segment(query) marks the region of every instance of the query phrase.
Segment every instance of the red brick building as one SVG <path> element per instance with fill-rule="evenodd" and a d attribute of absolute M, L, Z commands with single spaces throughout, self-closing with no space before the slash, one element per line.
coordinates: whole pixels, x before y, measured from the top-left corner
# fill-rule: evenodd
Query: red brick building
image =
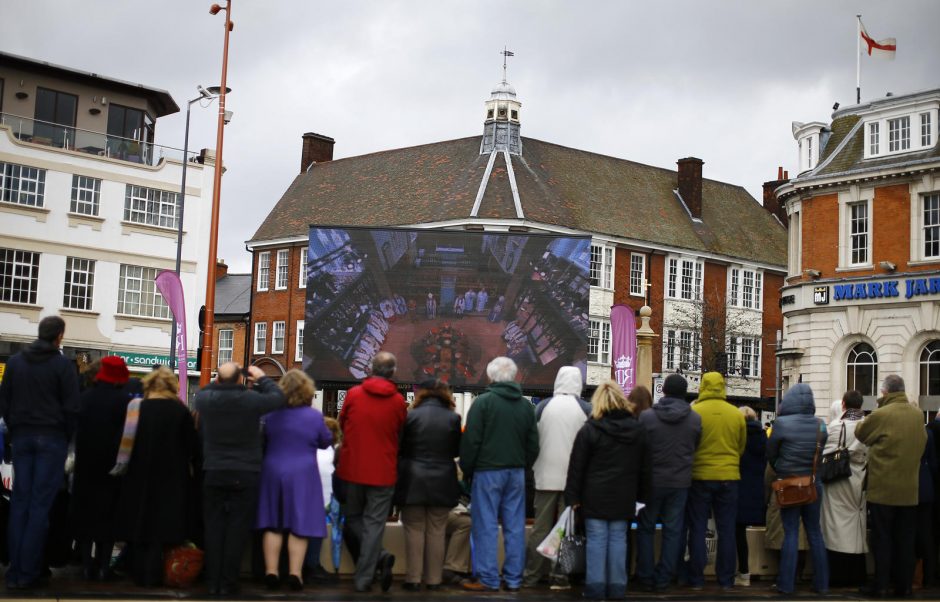
<path fill-rule="evenodd" d="M 504 231 L 588 234 L 592 237 L 588 385 L 611 375 L 610 305 L 622 303 L 638 309 L 648 301 L 653 310 L 652 326 L 662 339 L 662 352 L 654 353 L 654 373 L 681 371 L 689 376 L 694 391 L 701 370 L 727 366 L 731 396 L 752 402 L 774 396 L 774 357 L 769 347 L 782 325 L 777 296 L 785 274 L 786 227 L 740 186 L 702 178 L 702 160 L 691 158 L 679 159 L 676 172 L 519 136 L 521 106 L 511 85 L 501 82 L 487 101 L 483 135 L 333 160 L 333 139 L 315 134 L 304 134 L 300 173 L 247 244 L 253 256 L 250 360 L 274 374 L 301 364 L 305 290 L 303 277 L 309 225 L 400 226 L 493 232 Z"/>

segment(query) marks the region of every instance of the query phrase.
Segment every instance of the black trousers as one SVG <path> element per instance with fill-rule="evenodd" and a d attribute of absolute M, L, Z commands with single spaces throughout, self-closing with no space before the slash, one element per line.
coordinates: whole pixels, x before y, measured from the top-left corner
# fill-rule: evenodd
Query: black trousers
<path fill-rule="evenodd" d="M 249 540 L 255 519 L 258 496 L 259 473 L 241 471 L 206 471 L 204 480 L 203 499 L 205 534 L 205 574 L 210 593 L 233 593 L 237 592 L 242 558 L 245 547 Z"/>
<path fill-rule="evenodd" d="M 164 543 L 140 542 L 134 541 L 132 545 L 131 560 L 131 576 L 136 585 L 144 587 L 158 587 L 163 583 L 164 571 Z"/>
<path fill-rule="evenodd" d="M 917 506 L 894 506 L 868 502 L 870 520 L 869 525 L 872 531 L 871 549 L 874 557 L 875 571 L 874 587 L 878 590 L 888 590 L 892 584 L 895 594 L 905 594 L 911 590 L 915 563 L 915 547 Z"/>
<path fill-rule="evenodd" d="M 936 581 L 936 545 L 934 541 L 933 528 L 934 502 L 920 503 L 917 508 L 916 531 L 916 557 L 923 559 L 923 587 L 933 587 Z"/>

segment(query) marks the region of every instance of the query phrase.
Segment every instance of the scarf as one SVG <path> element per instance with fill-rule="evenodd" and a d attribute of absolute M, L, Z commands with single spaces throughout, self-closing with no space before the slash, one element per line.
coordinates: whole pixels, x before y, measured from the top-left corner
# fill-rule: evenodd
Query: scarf
<path fill-rule="evenodd" d="M 126 473 L 128 465 L 133 448 L 138 423 L 140 407 L 143 398 L 137 397 L 128 403 L 124 427 L 115 466 L 110 473 L 112 476 L 119 476 Z"/>
<path fill-rule="evenodd" d="M 864 419 L 864 413 L 862 409 L 852 408 L 848 408 L 843 415 L 842 419 L 846 421 L 856 421 Z"/>

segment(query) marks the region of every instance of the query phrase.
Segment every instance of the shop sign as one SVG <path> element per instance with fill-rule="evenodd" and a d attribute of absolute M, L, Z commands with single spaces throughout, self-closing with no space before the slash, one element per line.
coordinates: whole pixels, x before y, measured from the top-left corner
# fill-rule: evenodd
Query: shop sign
<path fill-rule="evenodd" d="M 901 281 L 896 280 L 879 282 L 865 282 L 833 285 L 833 297 L 834 301 L 882 298 L 893 298 L 900 297 L 903 289 L 904 299 L 910 299 L 916 296 L 936 295 L 940 293 L 940 277 L 932 277 L 930 278 L 912 278 L 904 280 L 902 290 Z"/>
<path fill-rule="evenodd" d="M 170 359 L 169 355 L 130 353 L 118 351 L 114 351 L 110 354 L 123 358 L 129 369 L 149 369 L 156 365 L 170 366 Z M 187 370 L 195 370 L 196 366 L 196 358 L 187 358 Z"/>
<path fill-rule="evenodd" d="M 818 305 L 825 304 L 829 303 L 829 286 L 821 286 L 819 287 L 814 287 L 814 292 L 813 297 L 814 303 Z"/>

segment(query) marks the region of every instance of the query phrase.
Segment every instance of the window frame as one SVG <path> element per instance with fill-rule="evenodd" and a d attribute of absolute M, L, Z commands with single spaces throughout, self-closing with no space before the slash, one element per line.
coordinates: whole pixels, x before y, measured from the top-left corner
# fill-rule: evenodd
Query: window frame
<path fill-rule="evenodd" d="M 701 373 L 702 343 L 700 334 L 696 331 L 684 328 L 668 326 L 664 328 L 662 366 L 662 372 L 678 372 L 685 359 L 690 367 L 681 373 Z"/>
<path fill-rule="evenodd" d="M 608 290 L 613 289 L 614 248 L 604 244 L 595 244 L 591 244 L 589 259 L 589 280 L 592 286 Z"/>
<path fill-rule="evenodd" d="M 630 268 L 629 295 L 644 298 L 646 297 L 646 255 L 641 253 L 631 252 L 630 257 Z M 639 268 L 637 271 L 637 260 L 639 260 Z"/>
<path fill-rule="evenodd" d="M 272 322 L 271 337 L 271 355 L 279 355 L 284 354 L 284 352 L 287 335 L 286 321 L 281 320 Z M 280 338 L 278 335 L 280 330 Z"/>
<path fill-rule="evenodd" d="M 911 149 L 911 137 L 910 135 L 911 123 L 910 115 L 904 115 L 887 119 L 888 129 L 888 153 L 897 153 L 907 151 Z"/>
<path fill-rule="evenodd" d="M 588 348 L 587 361 L 593 363 L 605 365 L 611 365 L 611 330 L 610 319 L 596 316 L 589 317 Z M 591 336 L 595 329 L 598 331 L 598 337 Z"/>
<path fill-rule="evenodd" d="M 253 334 L 253 355 L 262 355 L 266 353 L 267 343 L 267 322 L 255 322 L 255 326 Z M 260 350 L 259 347 L 259 339 L 261 343 Z"/>
<path fill-rule="evenodd" d="M 218 336 L 217 359 L 217 367 L 232 360 L 234 349 L 234 329 L 218 329 Z M 223 346 L 223 334 L 227 334 L 228 336 L 227 342 L 229 346 Z M 227 353 L 227 356 L 223 360 L 223 353 Z"/>
<path fill-rule="evenodd" d="M 80 311 L 93 311 L 94 281 L 96 260 L 67 256 L 66 261 L 63 296 L 63 308 Z M 86 276 L 85 282 L 76 282 L 76 276 Z M 83 266 L 76 267 L 76 262 L 84 262 Z M 76 289 L 85 294 L 75 294 Z"/>
<path fill-rule="evenodd" d="M 37 252 L 10 248 L 0 248 L 0 302 L 24 305 L 36 305 L 37 300 L 41 253 Z M 21 284 L 17 288 L 15 284 Z M 21 300 L 25 296 L 27 300 Z M 9 283 L 9 288 L 5 285 Z"/>
<path fill-rule="evenodd" d="M 118 315 L 166 320 L 170 320 L 171 314 L 168 306 L 156 286 L 155 281 L 158 272 L 157 268 L 121 263 L 120 267 L 117 311 Z M 128 284 L 132 282 L 139 282 L 139 289 L 133 290 L 128 288 Z M 137 302 L 127 299 L 134 295 L 138 295 Z M 139 275 L 132 275 L 128 273 L 132 270 L 139 271 Z M 143 308 L 149 308 L 149 313 L 144 313 Z M 132 310 L 136 304 L 138 312 Z"/>
<path fill-rule="evenodd" d="M 733 336 L 728 338 L 726 349 L 728 361 L 728 373 L 737 377 L 757 380 L 761 379 L 762 341 L 761 337 Z M 743 373 L 746 369 L 747 373 Z"/>
<path fill-rule="evenodd" d="M 856 389 L 865 397 L 872 397 L 878 395 L 878 356 L 877 352 L 871 344 L 865 341 L 859 341 L 851 346 L 847 353 L 845 365 L 846 390 Z M 866 394 L 864 390 L 859 387 L 858 374 L 858 369 L 865 366 L 873 366 L 871 378 L 871 387 L 870 392 Z M 852 361 L 857 359 L 863 354 L 869 354 L 873 360 L 872 362 Z M 850 370 L 854 367 L 852 378 L 850 376 Z M 861 349 L 862 345 L 869 349 Z"/>
<path fill-rule="evenodd" d="M 72 180 L 70 206 L 70 213 L 81 215 L 95 216 L 99 216 L 101 179 L 77 174 L 72 174 Z M 84 210 L 82 206 L 88 206 L 88 210 Z"/>
<path fill-rule="evenodd" d="M 667 261 L 667 272 L 665 296 L 670 299 L 674 299 L 682 301 L 702 301 L 702 296 L 704 265 L 702 260 L 698 258 L 680 257 L 670 257 Z"/>
<path fill-rule="evenodd" d="M 927 111 L 919 113 L 920 133 L 920 144 L 922 148 L 928 148 L 932 146 L 933 139 L 932 130 L 932 111 Z"/>
<path fill-rule="evenodd" d="M 257 277 L 256 290 L 260 292 L 268 291 L 270 286 L 270 251 L 263 251 L 258 253 Z"/>
<path fill-rule="evenodd" d="M 44 208 L 44 192 L 46 169 L 8 162 L 0 162 L 0 201 L 13 204 L 37 208 Z M 23 174 L 28 170 L 28 175 Z"/>
<path fill-rule="evenodd" d="M 289 271 L 290 263 L 289 259 L 290 249 L 280 249 L 276 251 L 275 270 L 275 290 L 286 290 L 289 285 Z"/>
<path fill-rule="evenodd" d="M 921 236 L 920 245 L 920 257 L 917 259 L 926 260 L 931 260 L 940 259 L 940 190 L 919 195 L 920 203 L 919 212 L 919 228 Z M 927 224 L 927 220 L 928 209 L 927 205 L 928 199 L 935 202 L 937 205 L 930 210 L 934 215 L 934 223 Z M 933 254 L 928 254 L 927 249 L 928 244 L 934 245 L 937 251 Z M 933 229 L 932 239 L 928 239 L 928 228 Z"/>
<path fill-rule="evenodd" d="M 871 252 L 871 236 L 869 203 L 866 199 L 847 204 L 848 220 L 848 266 L 863 266 L 870 265 Z M 860 217 L 856 216 L 856 210 L 864 210 L 864 216 Z M 860 246 L 855 245 L 860 241 L 865 243 Z M 864 231 L 859 226 L 860 224 L 864 225 Z M 863 251 L 865 256 L 860 256 Z"/>
<path fill-rule="evenodd" d="M 869 139 L 868 141 L 869 155 L 876 156 L 880 154 L 880 121 L 876 121 L 868 123 L 868 129 Z"/>
<path fill-rule="evenodd" d="M 302 289 L 306 289 L 307 279 L 306 269 L 308 262 L 308 258 L 309 248 L 305 246 L 300 248 L 299 273 L 299 278 L 298 287 Z"/>
<path fill-rule="evenodd" d="M 297 320 L 295 332 L 295 356 L 294 358 L 295 362 L 302 362 L 303 358 L 303 342 L 305 326 L 305 320 Z"/>
<path fill-rule="evenodd" d="M 179 193 L 171 191 L 133 184 L 126 184 L 123 221 L 128 223 L 170 230 L 177 230 L 179 225 Z"/>

